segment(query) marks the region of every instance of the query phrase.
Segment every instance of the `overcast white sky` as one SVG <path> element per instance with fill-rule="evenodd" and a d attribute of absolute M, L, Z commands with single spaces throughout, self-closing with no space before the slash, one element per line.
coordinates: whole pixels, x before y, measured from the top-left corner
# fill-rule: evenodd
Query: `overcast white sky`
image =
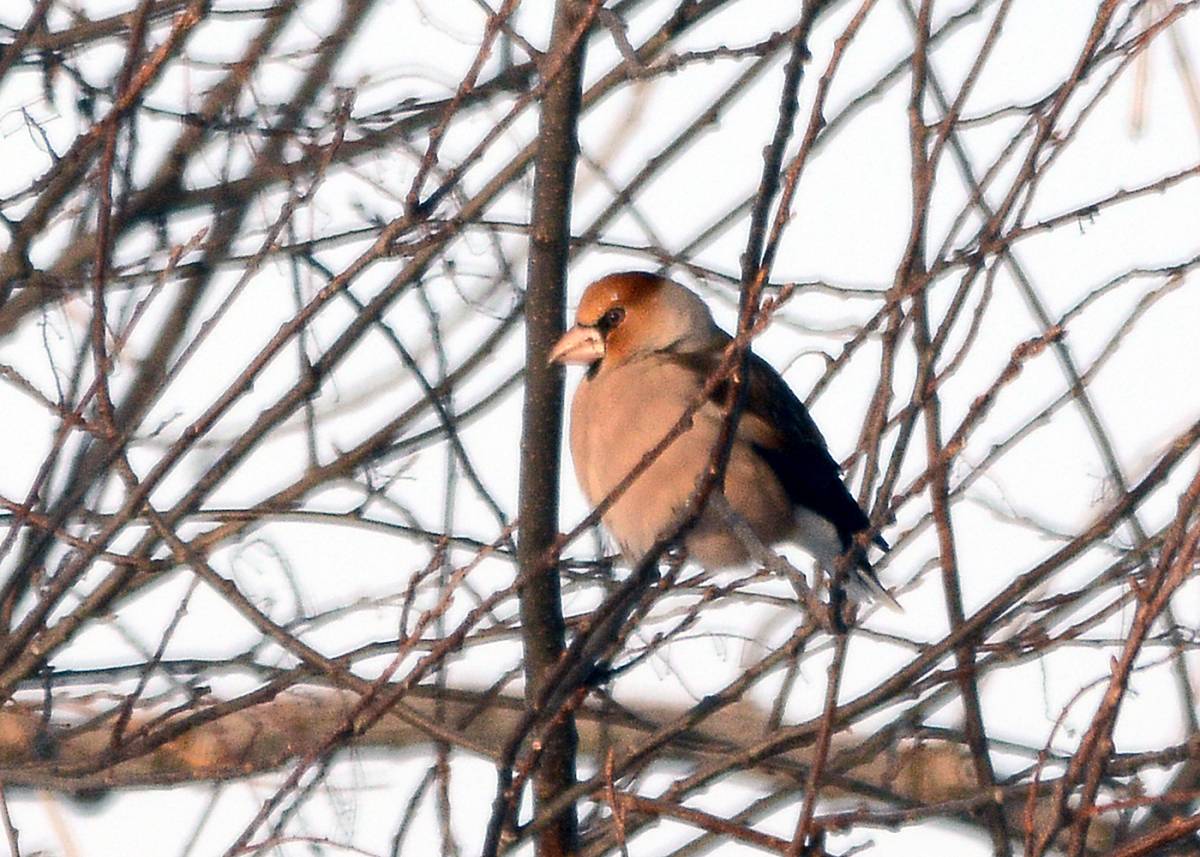
<path fill-rule="evenodd" d="M 804 174 L 774 278 L 886 289 L 893 279 L 910 223 L 906 80 L 901 80 L 819 152 Z M 1028 515 L 1065 532 L 1080 528 L 1100 511 L 1111 487 L 1079 416 L 1068 406 L 993 470 L 956 509 L 967 613 L 1052 550 L 1055 542 L 997 517 L 995 508 Z M 1131 129 L 1135 74 L 1124 75 L 1039 187 L 1027 219 L 1032 222 L 1200 162 L 1200 132 L 1165 39 L 1151 50 L 1144 128 Z M 1193 275 L 1156 303 L 1090 387 L 1128 475 L 1136 477 L 1200 411 L 1200 294 Z M 1014 251 L 1056 316 L 1116 274 L 1179 263 L 1200 253 L 1200 177 L 1162 194 L 1118 205 L 1095 220 L 1022 241 Z M 426 564 L 426 549 L 382 535 L 278 524 L 213 559 L 281 619 L 297 610 L 278 567 L 285 560 L 303 582 L 307 609 L 317 609 L 402 589 L 407 573 Z M 407 96 L 441 96 L 452 90 L 475 52 L 483 17 L 471 0 L 384 0 L 349 51 L 339 84 L 359 88 L 356 113 Z M 754 186 L 775 117 L 781 73 L 776 66 L 637 201 L 666 248 L 678 248 Z M 47 795 L 17 795 L 10 801 L 26 850 L 80 855 L 177 854 L 212 792 L 200 787 L 108 796 L 91 808 Z M 1040 98 L 1074 61 L 1097 5 L 1083 0 L 1016 0 L 999 47 L 968 103 L 967 116 Z M 603 159 L 611 179 L 623 182 L 740 67 L 724 60 L 621 92 L 587 115 L 581 130 L 584 154 Z M 622 698 L 693 700 L 726 684 L 759 649 L 789 634 L 788 619 L 765 609 L 718 612 L 697 632 L 621 683 Z M 426 771 L 427 759 L 355 756 L 338 765 L 304 819 L 311 832 L 385 854 L 402 805 Z M 179 426 L 203 407 L 291 314 L 290 279 L 283 265 L 265 270 L 146 423 Z M 1064 649 L 1042 663 L 994 673 L 983 686 L 985 714 L 996 736 L 1040 745 L 1063 706 L 1087 682 L 1107 675 L 1108 650 Z M 755 345 L 804 396 L 825 368 L 815 351 L 837 354 L 847 328 L 869 317 L 877 302 L 807 294 L 795 300 Z M 355 353 L 318 399 L 330 449 L 348 447 L 416 395 L 380 340 Z M 0 197 L 7 196 L 49 165 L 44 142 L 29 130 L 22 111 L 38 120 L 60 153 L 81 127 L 69 104 L 47 102 L 36 73 L 21 71 L 0 88 Z M 1021 341 L 1040 332 L 1006 273 L 1001 273 L 974 355 L 944 391 L 951 426 Z M 54 422 L 10 385 L 0 383 L 0 495 L 22 498 L 47 449 Z M 912 44 L 897 0 L 880 0 L 829 95 L 827 119 Z M 46 390 L 55 382 L 46 352 L 69 355 L 86 323 L 87 306 L 68 301 L 0 343 L 0 363 L 14 365 Z M 366 179 L 403 194 L 413 162 L 399 158 L 335 176 L 310 226 L 356 223 L 359 207 L 388 218 L 400 208 Z M 516 392 L 463 435 L 487 482 L 509 510 L 515 508 L 520 399 Z M 1118 747 L 1131 750 L 1177 740 L 1183 724 L 1164 669 L 1140 674 L 1117 729 Z M 879 366 L 873 347 L 856 359 L 812 408 L 836 455 L 853 450 Z M 1062 390 L 1062 377 L 1051 355 L 1043 355 L 1002 396 L 996 412 L 962 457 L 968 463 Z M 751 42 L 792 23 L 797 3 L 741 0 L 684 38 L 679 50 Z M 285 483 L 303 461 L 303 435 L 283 431 L 218 491 L 214 505 L 246 503 Z M 1069 325 L 1066 342 L 1086 367 L 1137 302 L 1165 281 L 1149 275 L 1113 292 Z M 947 824 L 902 831 L 858 831 L 832 844 L 877 843 L 868 853 L 990 854 L 985 839 Z M 172 646 L 178 654 L 220 655 L 254 639 L 214 597 L 200 591 Z M 455 764 L 456 827 L 466 852 L 474 853 L 493 795 L 492 766 L 462 755 Z M 937 640 L 947 626 L 940 585 L 929 577 L 903 596 L 904 614 L 873 614 L 869 626 L 921 640 Z M 263 777 L 224 789 L 193 855 L 220 853 L 276 781 Z M 428 526 L 440 525 L 443 453 L 435 448 L 408 461 L 397 494 Z M 910 657 L 905 651 L 860 639 L 852 643 L 842 697 L 853 698 Z M 121 625 L 153 643 L 187 582 L 181 577 L 122 611 Z M 293 362 L 281 360 L 215 430 L 214 438 L 232 437 L 295 373 Z M 952 93 L 976 54 L 984 30 L 976 23 L 933 52 L 932 65 Z M 512 296 L 484 294 L 487 254 L 469 238 L 454 250 L 474 302 L 493 314 L 507 310 Z M 229 20 L 197 32 L 187 53 L 208 63 L 238 55 L 248 24 Z M 91 629 L 60 665 L 119 662 L 131 651 L 115 629 Z M 599 273 L 653 264 L 640 254 L 593 250 L 580 256 L 571 272 L 572 299 Z M 966 196 L 949 154 L 944 159 L 930 229 L 935 248 Z M 159 107 L 194 101 L 213 72 L 199 64 L 166 76 L 147 100 Z M 513 663 L 514 651 L 493 646 L 454 665 L 453 679 L 471 687 L 487 682 Z M 1017 117 L 974 127 L 962 137 L 979 171 L 1021 122 Z M 740 222 L 699 251 L 698 262 L 734 274 L 746 233 Z M 318 639 L 332 649 L 394 629 L 395 615 L 382 610 Z M 928 531 L 885 569 L 889 586 L 907 582 L 937 553 Z M 801 720 L 817 711 L 824 686 L 823 659 L 807 666 L 787 718 Z M 523 345 L 517 335 L 460 395 L 467 401 L 521 362 Z M 576 225 L 582 227 L 611 200 L 602 180 L 581 166 Z M 855 4 L 843 4 L 815 31 L 811 70 L 820 70 Z M 484 538 L 494 537 L 494 523 L 468 489 L 458 490 L 458 528 Z M 530 137 L 533 116 L 520 121 L 467 183 L 474 188 Z M 324 32 L 336 3 L 310 2 L 288 40 L 299 48 Z M 753 786 L 735 778 L 695 803 L 727 814 L 752 799 Z M 446 160 L 466 152 L 496 117 L 485 114 L 446 137 Z M 542 45 L 550 3 L 524 0 L 517 28 Z M 255 90 L 264 103 L 286 96 L 296 72 L 279 62 Z M 1090 717 L 1095 697 L 1084 695 L 1067 717 L 1058 744 L 1067 748 Z M 667 824 L 632 845 L 631 855 L 656 855 L 664 842 L 680 842 L 680 828 Z M 564 475 L 564 530 L 588 512 L 568 468 Z M 451 358 L 464 354 L 492 322 L 483 313 L 450 341 Z M 672 4 L 657 2 L 629 22 L 629 38 L 637 44 Z M 443 313 L 461 312 L 466 303 L 434 272 L 431 295 Z M 732 324 L 732 292 L 713 282 L 701 284 L 726 328 Z M 1193 583 L 1177 599 L 1182 621 L 1194 628 L 1200 620 L 1200 587 Z M 588 57 L 593 80 L 619 57 L 609 40 L 600 39 Z M 415 342 L 425 323 L 406 302 L 389 316 Z M 122 56 L 116 47 L 97 50 L 85 69 L 100 81 Z M 208 460 L 201 451 L 156 496 L 172 497 Z M 328 344 L 347 316 L 338 308 L 322 316 L 313 335 Z M 607 235 L 637 244 L 647 240 L 634 218 L 623 217 Z M 1146 521 L 1161 524 L 1174 510 L 1166 491 L 1146 504 Z M 1177 26 L 1186 45 L 1200 46 L 1200 25 L 1191 13 Z M 495 214 L 521 220 L 523 200 L 512 194 L 497 204 Z M 788 807 L 763 827 L 789 836 L 796 812 Z M 362 251 L 357 244 L 322 254 L 334 270 Z M 9 0 L 0 22 L 19 26 L 30 4 Z M 313 505 L 339 509 L 355 495 L 327 490 Z M 148 149 L 169 143 L 148 119 L 141 134 Z M 362 295 L 395 271 L 385 264 L 363 278 Z M 98 1 L 81 4 L 93 18 L 125 5 Z M 807 121 L 815 74 L 805 83 L 800 122 Z M 955 280 L 933 290 L 934 307 L 944 306 Z M 1097 556 L 1070 571 L 1080 581 L 1100 563 Z M 889 534 L 902 532 L 920 512 L 910 507 Z M 967 4 L 938 0 L 937 19 Z M 668 782 L 662 774 L 642 784 L 649 794 Z M 937 722 L 957 724 L 957 706 L 949 706 Z M 1118 636 L 1130 616 L 1122 615 L 1106 630 Z M 69 21 L 56 3 L 52 27 Z M 507 580 L 509 568 L 497 564 L 494 581 Z M 728 845 L 720 854 L 760 853 Z M 769 701 L 771 681 L 755 697 Z"/>

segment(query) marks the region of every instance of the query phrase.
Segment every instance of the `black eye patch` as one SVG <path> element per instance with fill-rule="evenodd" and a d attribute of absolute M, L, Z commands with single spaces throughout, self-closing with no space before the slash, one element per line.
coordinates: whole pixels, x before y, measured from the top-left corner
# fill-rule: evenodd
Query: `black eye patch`
<path fill-rule="evenodd" d="M 621 307 L 613 307 L 606 311 L 597 322 L 596 325 L 602 336 L 606 335 L 623 321 L 625 314 L 625 310 Z"/>

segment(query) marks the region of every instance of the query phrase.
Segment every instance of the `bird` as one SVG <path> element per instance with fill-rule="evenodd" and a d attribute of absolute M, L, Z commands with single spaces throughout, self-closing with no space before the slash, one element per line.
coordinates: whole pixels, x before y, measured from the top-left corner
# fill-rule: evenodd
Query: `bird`
<path fill-rule="evenodd" d="M 588 502 L 597 507 L 702 395 L 732 338 L 715 323 L 709 307 L 696 293 L 664 276 L 644 271 L 625 271 L 606 275 L 585 288 L 573 324 L 547 355 L 550 363 L 587 367 L 571 402 L 569 443 L 576 476 Z M 802 546 L 831 577 L 841 554 L 851 552 L 846 588 L 857 597 L 875 598 L 899 606 L 878 580 L 864 548 L 854 537 L 871 526 L 868 518 L 843 482 L 840 468 L 808 410 L 776 370 L 753 352 L 749 353 L 745 403 L 732 443 L 722 493 L 710 500 L 682 541 L 689 558 L 712 571 L 757 560 L 762 548 L 790 542 Z M 627 562 L 635 565 L 662 538 L 674 532 L 703 472 L 708 468 L 725 418 L 726 382 L 713 388 L 692 417 L 691 423 L 626 489 L 601 516 Z M 879 535 L 871 541 L 884 551 L 889 544 Z"/>

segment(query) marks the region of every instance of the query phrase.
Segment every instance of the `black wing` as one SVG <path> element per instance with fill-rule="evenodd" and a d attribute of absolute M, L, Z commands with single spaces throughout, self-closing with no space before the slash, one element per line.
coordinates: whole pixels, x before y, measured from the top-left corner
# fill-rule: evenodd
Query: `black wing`
<path fill-rule="evenodd" d="M 792 504 L 808 509 L 826 519 L 834 526 L 844 550 L 851 548 L 855 534 L 869 528 L 869 519 L 842 482 L 840 468 L 829 452 L 825 440 L 804 405 L 770 364 L 750 352 L 746 406 L 739 428 L 779 480 Z M 903 609 L 879 582 L 863 549 L 857 548 L 853 551 L 855 569 L 850 578 L 851 584 L 897 608 Z M 719 364 L 721 348 L 715 347 L 705 352 L 676 353 L 669 356 L 706 376 L 711 375 Z M 724 404 L 728 388 L 727 382 L 716 386 L 709 398 L 719 404 Z M 877 534 L 873 542 L 886 551 L 889 545 Z"/>
<path fill-rule="evenodd" d="M 807 409 L 777 372 L 764 360 L 753 353 L 750 360 L 747 413 L 758 417 L 773 430 L 755 444 L 755 448 L 776 474 L 792 502 L 814 512 L 830 521 L 836 529 L 845 549 L 852 542 L 854 534 L 869 527 L 869 519 L 842 482 L 840 467 L 829 452 L 825 441 Z"/>
<path fill-rule="evenodd" d="M 834 525 L 844 548 L 849 547 L 855 534 L 869 527 L 869 519 L 842 482 L 840 468 L 829 452 L 825 440 L 804 405 L 770 364 L 752 352 L 750 356 L 746 409 L 743 414 L 744 427 L 754 449 L 772 469 L 792 503 L 805 508 L 827 519 Z M 715 371 L 720 359 L 720 350 L 671 354 L 671 358 L 706 375 Z M 724 402 L 727 392 L 727 383 L 720 383 L 709 398 L 720 404 Z M 886 549 L 888 544 L 879 536 L 875 542 Z"/>

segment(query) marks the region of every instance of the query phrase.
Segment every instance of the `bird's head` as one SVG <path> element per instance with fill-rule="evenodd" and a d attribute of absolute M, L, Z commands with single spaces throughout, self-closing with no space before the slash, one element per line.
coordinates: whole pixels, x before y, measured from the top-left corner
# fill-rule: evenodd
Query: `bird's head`
<path fill-rule="evenodd" d="M 704 302 L 690 290 L 661 276 L 645 272 L 622 272 L 608 275 L 593 283 L 585 290 L 578 307 L 574 326 L 556 343 L 549 356 L 552 363 L 595 365 L 600 361 L 614 365 L 636 355 L 673 349 L 692 350 L 710 343 L 716 330 L 711 314 Z"/>

